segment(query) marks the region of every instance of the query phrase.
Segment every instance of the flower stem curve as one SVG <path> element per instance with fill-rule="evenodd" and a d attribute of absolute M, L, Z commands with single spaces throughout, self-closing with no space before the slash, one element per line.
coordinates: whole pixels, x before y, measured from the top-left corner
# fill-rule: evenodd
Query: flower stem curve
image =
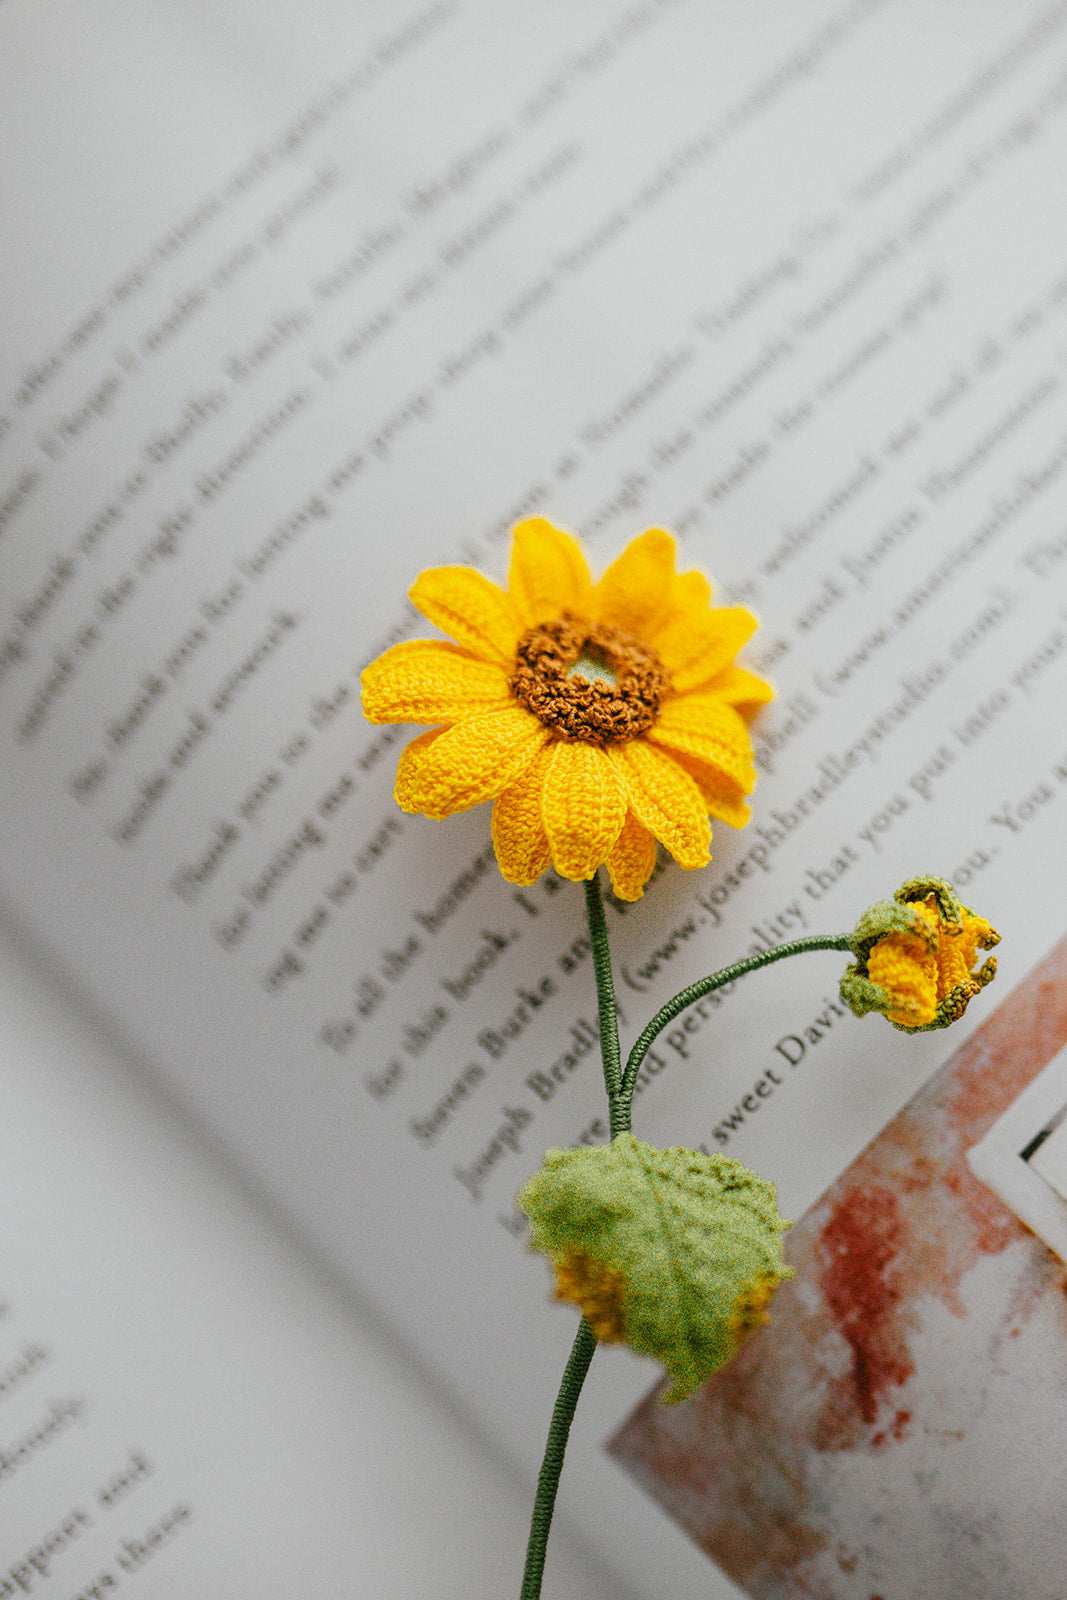
<path fill-rule="evenodd" d="M 741 960 L 700 979 L 678 993 L 660 1009 L 642 1031 L 630 1052 L 620 1086 L 620 1095 L 627 1107 L 627 1118 L 640 1066 L 654 1039 L 677 1016 L 700 998 L 751 972 L 776 961 L 811 951 L 830 950 L 851 951 L 851 935 L 818 935 L 790 941 L 775 948 Z"/>

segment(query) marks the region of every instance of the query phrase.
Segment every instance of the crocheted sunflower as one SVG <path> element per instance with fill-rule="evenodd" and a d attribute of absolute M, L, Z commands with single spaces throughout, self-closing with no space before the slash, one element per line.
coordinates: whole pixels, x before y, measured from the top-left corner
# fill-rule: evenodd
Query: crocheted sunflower
<path fill-rule="evenodd" d="M 507 593 L 470 567 L 440 567 L 421 574 L 409 596 L 424 616 L 456 642 L 417 640 L 396 644 L 362 674 L 364 714 L 372 722 L 433 724 L 405 748 L 399 763 L 394 796 L 402 809 L 440 819 L 493 800 L 492 835 L 501 873 L 510 882 L 527 886 L 551 865 L 564 878 L 584 881 L 606 863 L 616 895 L 639 898 L 653 869 L 657 839 L 685 869 L 705 866 L 710 858 L 711 817 L 742 827 L 755 777 L 747 720 L 773 696 L 770 687 L 733 659 L 758 624 L 744 608 L 712 608 L 709 583 L 697 572 L 676 573 L 674 538 L 659 528 L 638 535 L 595 584 L 577 541 L 544 519 L 529 519 L 515 528 Z"/>

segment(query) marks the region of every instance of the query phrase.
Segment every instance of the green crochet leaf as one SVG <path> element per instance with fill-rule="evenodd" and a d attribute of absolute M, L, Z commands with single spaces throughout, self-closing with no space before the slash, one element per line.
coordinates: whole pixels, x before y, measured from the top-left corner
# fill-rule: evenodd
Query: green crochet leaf
<path fill-rule="evenodd" d="M 675 1380 L 665 1400 L 681 1400 L 733 1356 L 743 1332 L 765 1320 L 764 1308 L 778 1282 L 790 1275 L 782 1256 L 781 1235 L 789 1225 L 780 1218 L 773 1186 L 735 1160 L 680 1148 L 659 1150 L 624 1133 L 608 1145 L 548 1151 L 543 1166 L 522 1189 L 517 1201 L 532 1222 L 531 1244 L 555 1259 L 559 1297 L 578 1303 L 600 1340 L 624 1342 L 637 1352 L 660 1359 Z"/>

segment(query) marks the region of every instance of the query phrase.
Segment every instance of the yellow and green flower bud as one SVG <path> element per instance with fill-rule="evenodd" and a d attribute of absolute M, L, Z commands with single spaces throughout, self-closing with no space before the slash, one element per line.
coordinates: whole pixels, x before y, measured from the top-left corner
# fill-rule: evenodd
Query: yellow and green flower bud
<path fill-rule="evenodd" d="M 857 1017 L 878 1010 L 899 1029 L 914 1032 L 946 1027 L 963 1015 L 968 1003 L 996 974 L 996 959 L 991 957 L 975 972 L 978 950 L 997 945 L 1000 935 L 984 920 L 960 902 L 949 884 L 940 878 L 925 876 L 906 881 L 891 900 L 879 902 L 864 913 L 850 939 L 857 962 L 850 966 L 841 982 L 841 996 Z"/>

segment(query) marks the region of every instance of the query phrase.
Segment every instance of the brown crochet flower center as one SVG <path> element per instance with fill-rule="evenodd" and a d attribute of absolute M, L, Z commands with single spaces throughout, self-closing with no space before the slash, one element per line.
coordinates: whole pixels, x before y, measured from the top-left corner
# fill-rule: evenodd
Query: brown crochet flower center
<path fill-rule="evenodd" d="M 630 740 L 653 724 L 671 684 L 654 650 L 623 631 L 605 624 L 591 624 L 566 612 L 559 619 L 528 629 L 519 642 L 514 671 L 508 683 L 512 692 L 523 705 L 563 739 L 604 744 Z"/>

